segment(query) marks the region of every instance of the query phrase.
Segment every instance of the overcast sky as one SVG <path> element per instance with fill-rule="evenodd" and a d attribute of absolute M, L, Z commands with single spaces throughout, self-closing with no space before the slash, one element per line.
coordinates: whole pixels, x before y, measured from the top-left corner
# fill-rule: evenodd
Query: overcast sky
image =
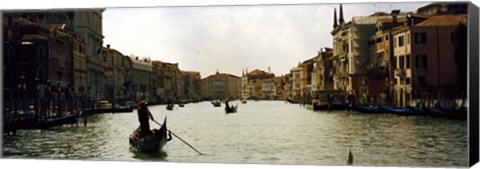
<path fill-rule="evenodd" d="M 331 2 L 327 4 L 319 4 L 319 1 L 315 1 L 293 5 L 275 5 L 205 6 L 197 1 L 188 1 L 184 4 L 177 1 L 167 1 L 172 7 L 167 7 L 157 1 L 150 1 L 146 0 L 139 4 L 124 0 L 114 1 L 117 3 L 85 0 L 90 3 L 78 3 L 78 1 L 55 1 L 55 3 L 22 3 L 14 1 L 5 5 L 20 4 L 11 8 L 29 9 L 56 8 L 70 7 L 77 8 L 84 6 L 88 8 L 99 7 L 106 7 L 103 17 L 103 24 L 104 46 L 110 44 L 112 48 L 116 49 L 126 55 L 133 54 L 142 57 L 149 57 L 153 60 L 159 60 L 167 62 L 178 63 L 181 70 L 199 71 L 203 77 L 213 74 L 218 70 L 223 73 L 228 73 L 240 76 L 243 68 L 251 71 L 255 69 L 268 70 L 269 65 L 272 72 L 279 76 L 287 73 L 300 62 L 315 57 L 320 48 L 332 47 L 332 38 L 330 33 L 333 27 L 333 9 L 340 6 Z M 375 3 L 347 3 L 343 5 L 344 17 L 347 22 L 351 20 L 352 16 L 366 16 L 378 11 L 389 12 L 394 9 L 399 9 L 404 12 L 413 11 L 429 3 L 425 2 Z M 245 0 L 227 4 L 257 4 L 261 2 L 270 3 L 267 1 L 251 1 Z M 191 4 L 201 6 L 185 7 L 177 7 Z M 294 3 L 291 1 L 277 1 L 283 3 Z M 143 7 L 145 6 L 164 6 L 162 7 Z M 126 8 L 133 6 L 137 8 Z"/>
<path fill-rule="evenodd" d="M 273 5 L 251 6 L 164 7 L 150 8 L 108 8 L 103 14 L 103 23 L 104 45 L 109 44 L 114 48 L 126 55 L 134 54 L 143 57 L 149 57 L 153 60 L 159 60 L 167 62 L 179 63 L 180 70 L 200 71 L 203 78 L 214 73 L 218 70 L 223 73 L 228 73 L 240 76 L 243 69 L 247 68 L 251 71 L 258 68 L 267 71 L 270 65 L 272 72 L 278 76 L 287 73 L 301 61 L 314 57 L 320 48 L 332 47 L 332 37 L 330 33 L 332 29 L 334 8 L 338 8 L 339 4 L 312 4 L 308 5 Z M 365 16 L 377 11 L 389 12 L 394 9 L 399 9 L 403 11 L 414 11 L 427 3 L 410 3 L 377 3 L 343 4 L 345 21 L 350 21 L 353 16 Z"/>

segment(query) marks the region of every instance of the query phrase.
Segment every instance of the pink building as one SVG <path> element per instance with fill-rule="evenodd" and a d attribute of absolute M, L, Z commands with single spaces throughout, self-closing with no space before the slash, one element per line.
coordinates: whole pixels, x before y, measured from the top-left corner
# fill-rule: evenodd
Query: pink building
<path fill-rule="evenodd" d="M 440 101 L 444 106 L 448 102 L 459 96 L 461 92 L 464 88 L 463 83 L 466 79 L 462 78 L 467 73 L 458 68 L 466 68 L 466 53 L 463 55 L 461 51 L 466 49 L 466 30 L 467 14 L 459 14 L 457 15 L 440 15 L 425 17 L 413 16 L 409 16 L 405 24 L 394 28 L 392 32 L 393 40 L 393 52 L 394 56 L 392 61 L 394 77 L 393 81 L 394 87 L 394 101 L 396 106 L 405 106 L 409 105 L 413 106 L 421 102 L 431 101 L 429 103 Z"/>

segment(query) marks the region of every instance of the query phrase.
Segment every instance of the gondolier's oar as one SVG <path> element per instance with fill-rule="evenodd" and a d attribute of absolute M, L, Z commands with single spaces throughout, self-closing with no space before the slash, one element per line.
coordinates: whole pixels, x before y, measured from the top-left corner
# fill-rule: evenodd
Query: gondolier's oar
<path fill-rule="evenodd" d="M 198 155 L 202 155 L 202 153 L 200 152 L 191 145 L 177 135 L 171 131 L 172 130 L 166 129 L 177 138 L 187 145 L 198 153 L 200 154 Z M 151 121 L 153 121 L 159 125 L 161 126 L 163 125 L 158 122 L 154 120 Z"/>

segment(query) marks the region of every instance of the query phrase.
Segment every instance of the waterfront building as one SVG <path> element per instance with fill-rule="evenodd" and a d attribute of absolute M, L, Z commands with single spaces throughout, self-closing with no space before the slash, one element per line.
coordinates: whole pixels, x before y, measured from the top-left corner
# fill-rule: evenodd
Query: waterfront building
<path fill-rule="evenodd" d="M 332 59 L 334 66 L 333 71 L 334 89 L 342 90 L 347 91 L 347 86 L 349 86 L 350 80 L 348 74 L 349 66 L 349 62 L 348 57 L 351 53 L 350 49 L 351 43 L 351 28 L 352 24 L 351 22 L 345 23 L 343 16 L 343 8 L 340 4 L 340 13 L 339 11 L 340 16 L 339 23 L 337 21 L 337 16 L 336 7 L 334 10 L 334 20 L 333 29 L 331 33 L 333 40 L 333 55 Z"/>
<path fill-rule="evenodd" d="M 127 97 L 127 91 L 128 73 L 130 70 L 129 58 L 117 50 L 112 48 L 107 43 L 107 47 L 103 49 L 103 53 L 105 60 L 106 67 L 105 68 L 105 75 L 107 82 L 106 89 L 107 87 L 106 95 L 106 99 L 110 101 L 110 103 L 124 105 L 126 100 L 127 101 L 131 99 Z"/>
<path fill-rule="evenodd" d="M 72 95 L 71 84 L 73 81 L 73 60 L 72 44 L 74 37 L 66 32 L 62 29 L 63 25 L 41 25 L 27 20 L 17 16 L 8 16 L 2 17 L 4 34 L 4 67 L 3 71 L 4 77 L 4 95 L 5 107 L 9 107 L 12 109 L 20 109 L 25 110 L 30 105 L 35 105 L 37 111 L 47 112 L 47 110 L 53 110 L 53 106 L 57 106 L 56 112 L 67 108 L 71 108 L 72 102 Z M 61 104 L 60 100 L 65 100 L 68 105 Z"/>
<path fill-rule="evenodd" d="M 143 57 L 145 58 L 140 58 L 139 56 L 131 55 L 129 56 L 132 61 L 131 65 L 131 69 L 128 76 L 129 76 L 132 84 L 131 91 L 128 91 L 133 94 L 133 98 L 131 99 L 137 102 L 141 99 L 145 99 L 147 102 L 151 100 L 153 98 L 152 93 L 152 88 L 151 84 L 152 74 L 152 66 L 151 61 L 149 58 Z"/>
<path fill-rule="evenodd" d="M 64 24 L 65 26 L 63 29 L 67 32 L 78 38 L 85 43 L 86 47 L 87 68 L 88 80 L 87 92 L 91 101 L 104 99 L 106 88 L 105 89 L 106 82 L 104 72 L 105 67 L 102 53 L 103 39 L 104 37 L 102 31 L 102 14 L 105 9 L 87 9 L 85 10 L 80 10 L 70 11 L 66 10 L 58 11 L 40 11 L 30 12 L 10 13 L 6 13 L 6 16 L 19 16 L 36 23 L 41 24 Z"/>
<path fill-rule="evenodd" d="M 376 22 L 380 19 L 391 18 L 392 14 L 381 12 L 377 12 L 369 16 L 359 16 L 353 17 L 350 23 L 344 23 L 342 6 L 340 4 L 340 17 L 338 25 L 335 19 L 334 24 L 334 28 L 332 32 L 333 38 L 334 53 L 336 69 L 335 85 L 334 84 L 335 89 L 343 90 L 347 92 L 351 92 L 355 95 L 360 96 L 364 96 L 368 95 L 366 88 L 367 88 L 367 77 L 366 75 L 367 67 L 370 63 L 369 40 L 371 36 L 375 33 Z M 405 18 L 406 14 L 396 14 L 397 19 Z M 336 19 L 336 12 L 333 18 Z"/>
<path fill-rule="evenodd" d="M 451 104 L 454 98 L 465 98 L 466 86 L 466 47 L 467 35 L 466 37 L 467 19 L 467 14 L 446 14 L 430 16 L 425 19 L 416 17 L 412 15 L 408 17 L 405 24 L 394 28 L 393 34 L 394 58 L 394 101 L 397 106 L 403 106 L 421 104 L 433 104 L 436 102 L 444 105 Z"/>
<path fill-rule="evenodd" d="M 184 78 L 184 83 L 185 87 L 184 91 L 185 99 L 190 100 L 199 100 L 200 98 L 200 83 L 201 77 L 200 72 L 192 71 L 181 71 L 182 74 Z"/>
<path fill-rule="evenodd" d="M 285 78 L 282 76 L 278 77 L 274 77 L 275 91 L 275 99 L 278 100 L 282 100 L 286 99 L 285 96 L 284 89 L 286 84 L 285 82 Z"/>
<path fill-rule="evenodd" d="M 290 97 L 292 100 L 299 101 L 302 99 L 303 99 L 302 90 L 302 84 L 304 77 L 303 71 L 303 67 L 297 67 L 290 70 L 291 77 L 290 78 L 290 83 L 291 87 L 290 92 Z"/>
<path fill-rule="evenodd" d="M 311 101 L 311 90 L 312 76 L 314 61 L 316 57 L 311 58 L 301 63 L 298 67 L 302 67 L 301 71 L 300 88 L 300 98 L 303 100 L 301 101 L 307 102 L 307 103 Z"/>
<path fill-rule="evenodd" d="M 201 80 L 201 88 L 202 98 L 205 99 L 240 99 L 241 95 L 241 78 L 237 76 L 229 74 L 223 73 L 219 73 L 217 70 L 216 74 L 211 75 Z"/>
<path fill-rule="evenodd" d="M 290 73 L 292 72 L 288 73 L 282 77 L 282 81 L 284 82 L 283 91 L 283 95 L 285 100 L 293 100 L 292 89 L 292 73 Z"/>
<path fill-rule="evenodd" d="M 370 38 L 369 46 L 370 58 L 369 57 L 370 62 L 367 68 L 367 73 L 366 88 L 363 88 L 364 92 L 371 96 L 378 98 L 380 104 L 392 104 L 391 96 L 393 95 L 393 74 L 394 70 L 392 69 L 393 49 L 392 32 L 392 28 L 404 24 L 405 18 L 398 19 L 399 10 L 393 10 L 390 18 L 378 19 L 375 26 L 375 32 Z"/>
<path fill-rule="evenodd" d="M 250 72 L 248 72 L 242 76 L 242 91 L 244 98 L 257 99 L 271 99 L 275 98 L 275 87 L 273 78 L 276 76 L 274 74 L 270 72 L 270 68 L 269 67 L 269 72 L 261 71 L 263 70 L 256 69 Z"/>
<path fill-rule="evenodd" d="M 248 84 L 248 78 L 247 73 L 248 75 L 248 69 L 247 69 L 244 71 L 242 68 L 241 85 L 241 98 L 246 99 L 250 98 L 250 93 L 254 92 L 252 91 L 252 87 Z M 246 71 L 246 73 L 244 72 Z"/>
<path fill-rule="evenodd" d="M 333 90 L 333 63 L 332 59 L 333 53 L 333 49 L 329 48 L 325 48 L 325 50 L 320 50 L 314 60 L 313 69 L 311 77 L 311 94 L 313 95 L 317 95 L 318 91 L 329 90 Z"/>
<path fill-rule="evenodd" d="M 73 94 L 72 96 L 74 109 L 77 110 L 82 107 L 86 106 L 86 102 L 88 97 L 88 93 L 87 89 L 88 83 L 87 64 L 86 53 L 86 43 L 79 39 L 72 36 L 70 39 L 72 45 L 70 50 L 73 56 L 70 65 L 73 65 L 72 80 L 70 83 Z"/>

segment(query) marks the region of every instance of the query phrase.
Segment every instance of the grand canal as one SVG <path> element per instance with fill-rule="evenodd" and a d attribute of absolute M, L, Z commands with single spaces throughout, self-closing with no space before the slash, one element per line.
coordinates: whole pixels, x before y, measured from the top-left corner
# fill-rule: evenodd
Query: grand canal
<path fill-rule="evenodd" d="M 205 155 L 200 155 L 175 138 L 166 145 L 164 152 L 150 155 L 135 152 L 129 148 L 128 137 L 138 125 L 136 113 L 100 114 L 88 116 L 88 126 L 62 126 L 43 131 L 19 131 L 16 136 L 3 136 L 2 158 L 66 159 L 91 160 L 192 162 L 235 163 L 336 165 L 346 165 L 349 149 L 354 154 L 354 165 L 371 166 L 445 166 L 467 167 L 468 163 L 468 144 L 467 121 L 463 121 L 426 117 L 408 117 L 385 114 L 381 115 L 365 114 L 354 112 L 314 112 L 295 104 L 288 104 L 281 101 L 250 101 L 246 104 L 238 103 L 239 109 L 237 113 L 225 114 L 223 107 L 215 108 L 208 102 L 189 104 L 182 108 L 177 108 L 167 112 L 164 105 L 150 106 L 156 120 L 161 122 L 166 115 L 169 129 L 195 147 Z M 151 127 L 158 127 L 156 123 L 150 122 Z"/>

